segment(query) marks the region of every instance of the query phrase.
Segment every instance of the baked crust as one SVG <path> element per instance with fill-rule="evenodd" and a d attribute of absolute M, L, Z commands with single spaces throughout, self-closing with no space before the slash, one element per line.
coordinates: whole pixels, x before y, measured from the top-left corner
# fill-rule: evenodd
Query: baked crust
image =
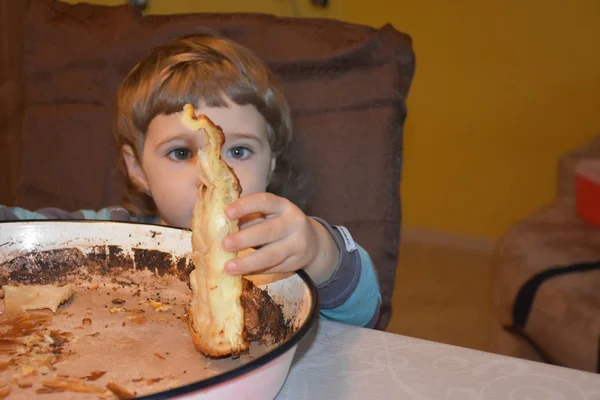
<path fill-rule="evenodd" d="M 239 230 L 237 222 L 229 219 L 224 212 L 228 205 L 239 198 L 241 189 L 238 179 L 232 170 L 221 158 L 222 147 L 225 139 L 223 132 L 204 115 L 196 116 L 195 109 L 191 104 L 186 104 L 180 116 L 182 123 L 190 129 L 204 132 L 204 144 L 197 154 L 200 184 L 197 200 L 193 212 L 192 227 L 192 258 L 195 268 L 190 274 L 193 296 L 188 308 L 188 323 L 196 350 L 209 357 L 235 356 L 249 347 L 245 337 L 244 314 L 240 299 L 243 287 L 241 276 L 232 276 L 224 271 L 225 262 L 236 257 L 237 253 L 224 250 L 221 243 L 224 237 Z"/>

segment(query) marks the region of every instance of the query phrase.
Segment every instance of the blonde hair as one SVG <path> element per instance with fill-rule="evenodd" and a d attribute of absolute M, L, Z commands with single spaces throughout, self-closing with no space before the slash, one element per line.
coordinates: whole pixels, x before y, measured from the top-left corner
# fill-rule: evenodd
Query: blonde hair
<path fill-rule="evenodd" d="M 232 41 L 210 32 L 196 35 L 186 36 L 171 40 L 157 47 L 131 70 L 117 91 L 116 114 L 114 127 L 116 144 L 119 155 L 119 169 L 127 183 L 122 198 L 122 205 L 135 216 L 147 216 L 156 215 L 156 207 L 150 195 L 140 190 L 129 177 L 121 152 L 124 145 L 129 145 L 139 161 L 150 122 L 158 115 L 175 113 L 181 110 L 186 103 L 197 104 L 200 100 L 210 107 L 226 106 L 225 96 L 238 105 L 252 104 L 266 121 L 268 140 L 273 154 L 277 160 L 275 170 L 272 175 L 268 191 L 283 196 L 290 195 L 290 184 L 299 177 L 289 160 L 289 149 L 293 136 L 289 106 L 271 71 L 248 49 Z"/>

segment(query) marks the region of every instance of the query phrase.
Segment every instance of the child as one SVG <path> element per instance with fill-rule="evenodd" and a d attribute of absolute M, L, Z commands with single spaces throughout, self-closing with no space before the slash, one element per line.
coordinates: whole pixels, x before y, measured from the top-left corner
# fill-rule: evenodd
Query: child
<path fill-rule="evenodd" d="M 0 206 L 0 220 L 27 219 L 87 219 L 131 221 L 189 228 L 197 195 L 198 183 L 195 155 L 203 140 L 202 132 L 191 131 L 181 124 L 178 114 L 186 103 L 192 103 L 199 114 L 205 114 L 224 131 L 226 137 L 222 156 L 238 176 L 242 189 L 241 198 L 225 210 L 230 218 L 240 220 L 240 231 L 225 238 L 222 245 L 229 251 L 239 251 L 252 247 L 259 250 L 226 262 L 226 271 L 231 274 L 272 273 L 304 269 L 318 286 L 321 300 L 321 317 L 349 324 L 371 327 L 375 325 L 378 315 L 381 296 L 377 279 L 370 257 L 365 250 L 355 244 L 346 228 L 331 226 L 321 219 L 308 217 L 293 203 L 285 198 L 293 188 L 295 174 L 287 158 L 292 136 L 292 127 L 289 107 L 273 76 L 252 52 L 236 43 L 212 34 L 203 34 L 175 39 L 156 48 L 129 73 L 118 90 L 115 124 L 116 143 L 121 154 L 120 168 L 127 181 L 122 207 L 110 207 L 97 212 L 83 210 L 71 213 L 55 209 L 43 209 L 36 212 Z"/>

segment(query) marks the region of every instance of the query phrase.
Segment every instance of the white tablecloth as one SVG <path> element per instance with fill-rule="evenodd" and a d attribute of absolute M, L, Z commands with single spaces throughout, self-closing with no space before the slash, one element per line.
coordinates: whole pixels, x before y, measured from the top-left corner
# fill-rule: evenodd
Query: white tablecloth
<path fill-rule="evenodd" d="M 476 399 L 569 400 L 600 400 L 600 375 L 453 346 L 372 330 L 354 327 L 326 321 L 319 321 L 318 327 L 301 342 L 287 380 L 276 400 L 317 399 L 441 399 L 472 400 Z"/>

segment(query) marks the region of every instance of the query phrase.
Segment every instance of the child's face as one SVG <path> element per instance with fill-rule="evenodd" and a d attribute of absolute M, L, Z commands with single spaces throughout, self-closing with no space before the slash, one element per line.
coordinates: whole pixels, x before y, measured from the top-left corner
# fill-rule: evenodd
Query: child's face
<path fill-rule="evenodd" d="M 198 170 L 196 162 L 196 153 L 204 141 L 204 133 L 190 130 L 181 123 L 178 114 L 156 116 L 150 123 L 143 150 L 140 164 L 129 150 L 123 149 L 130 177 L 143 190 L 151 194 L 159 212 L 160 222 L 168 225 L 186 228 L 190 227 L 193 207 L 197 199 L 198 187 Z M 229 101 L 229 107 L 209 107 L 201 106 L 196 109 L 197 114 L 204 114 L 223 130 L 225 136 L 222 157 L 235 172 L 242 186 L 242 196 L 257 192 L 265 192 L 275 163 L 268 140 L 265 120 L 253 105 L 240 106 Z"/>

